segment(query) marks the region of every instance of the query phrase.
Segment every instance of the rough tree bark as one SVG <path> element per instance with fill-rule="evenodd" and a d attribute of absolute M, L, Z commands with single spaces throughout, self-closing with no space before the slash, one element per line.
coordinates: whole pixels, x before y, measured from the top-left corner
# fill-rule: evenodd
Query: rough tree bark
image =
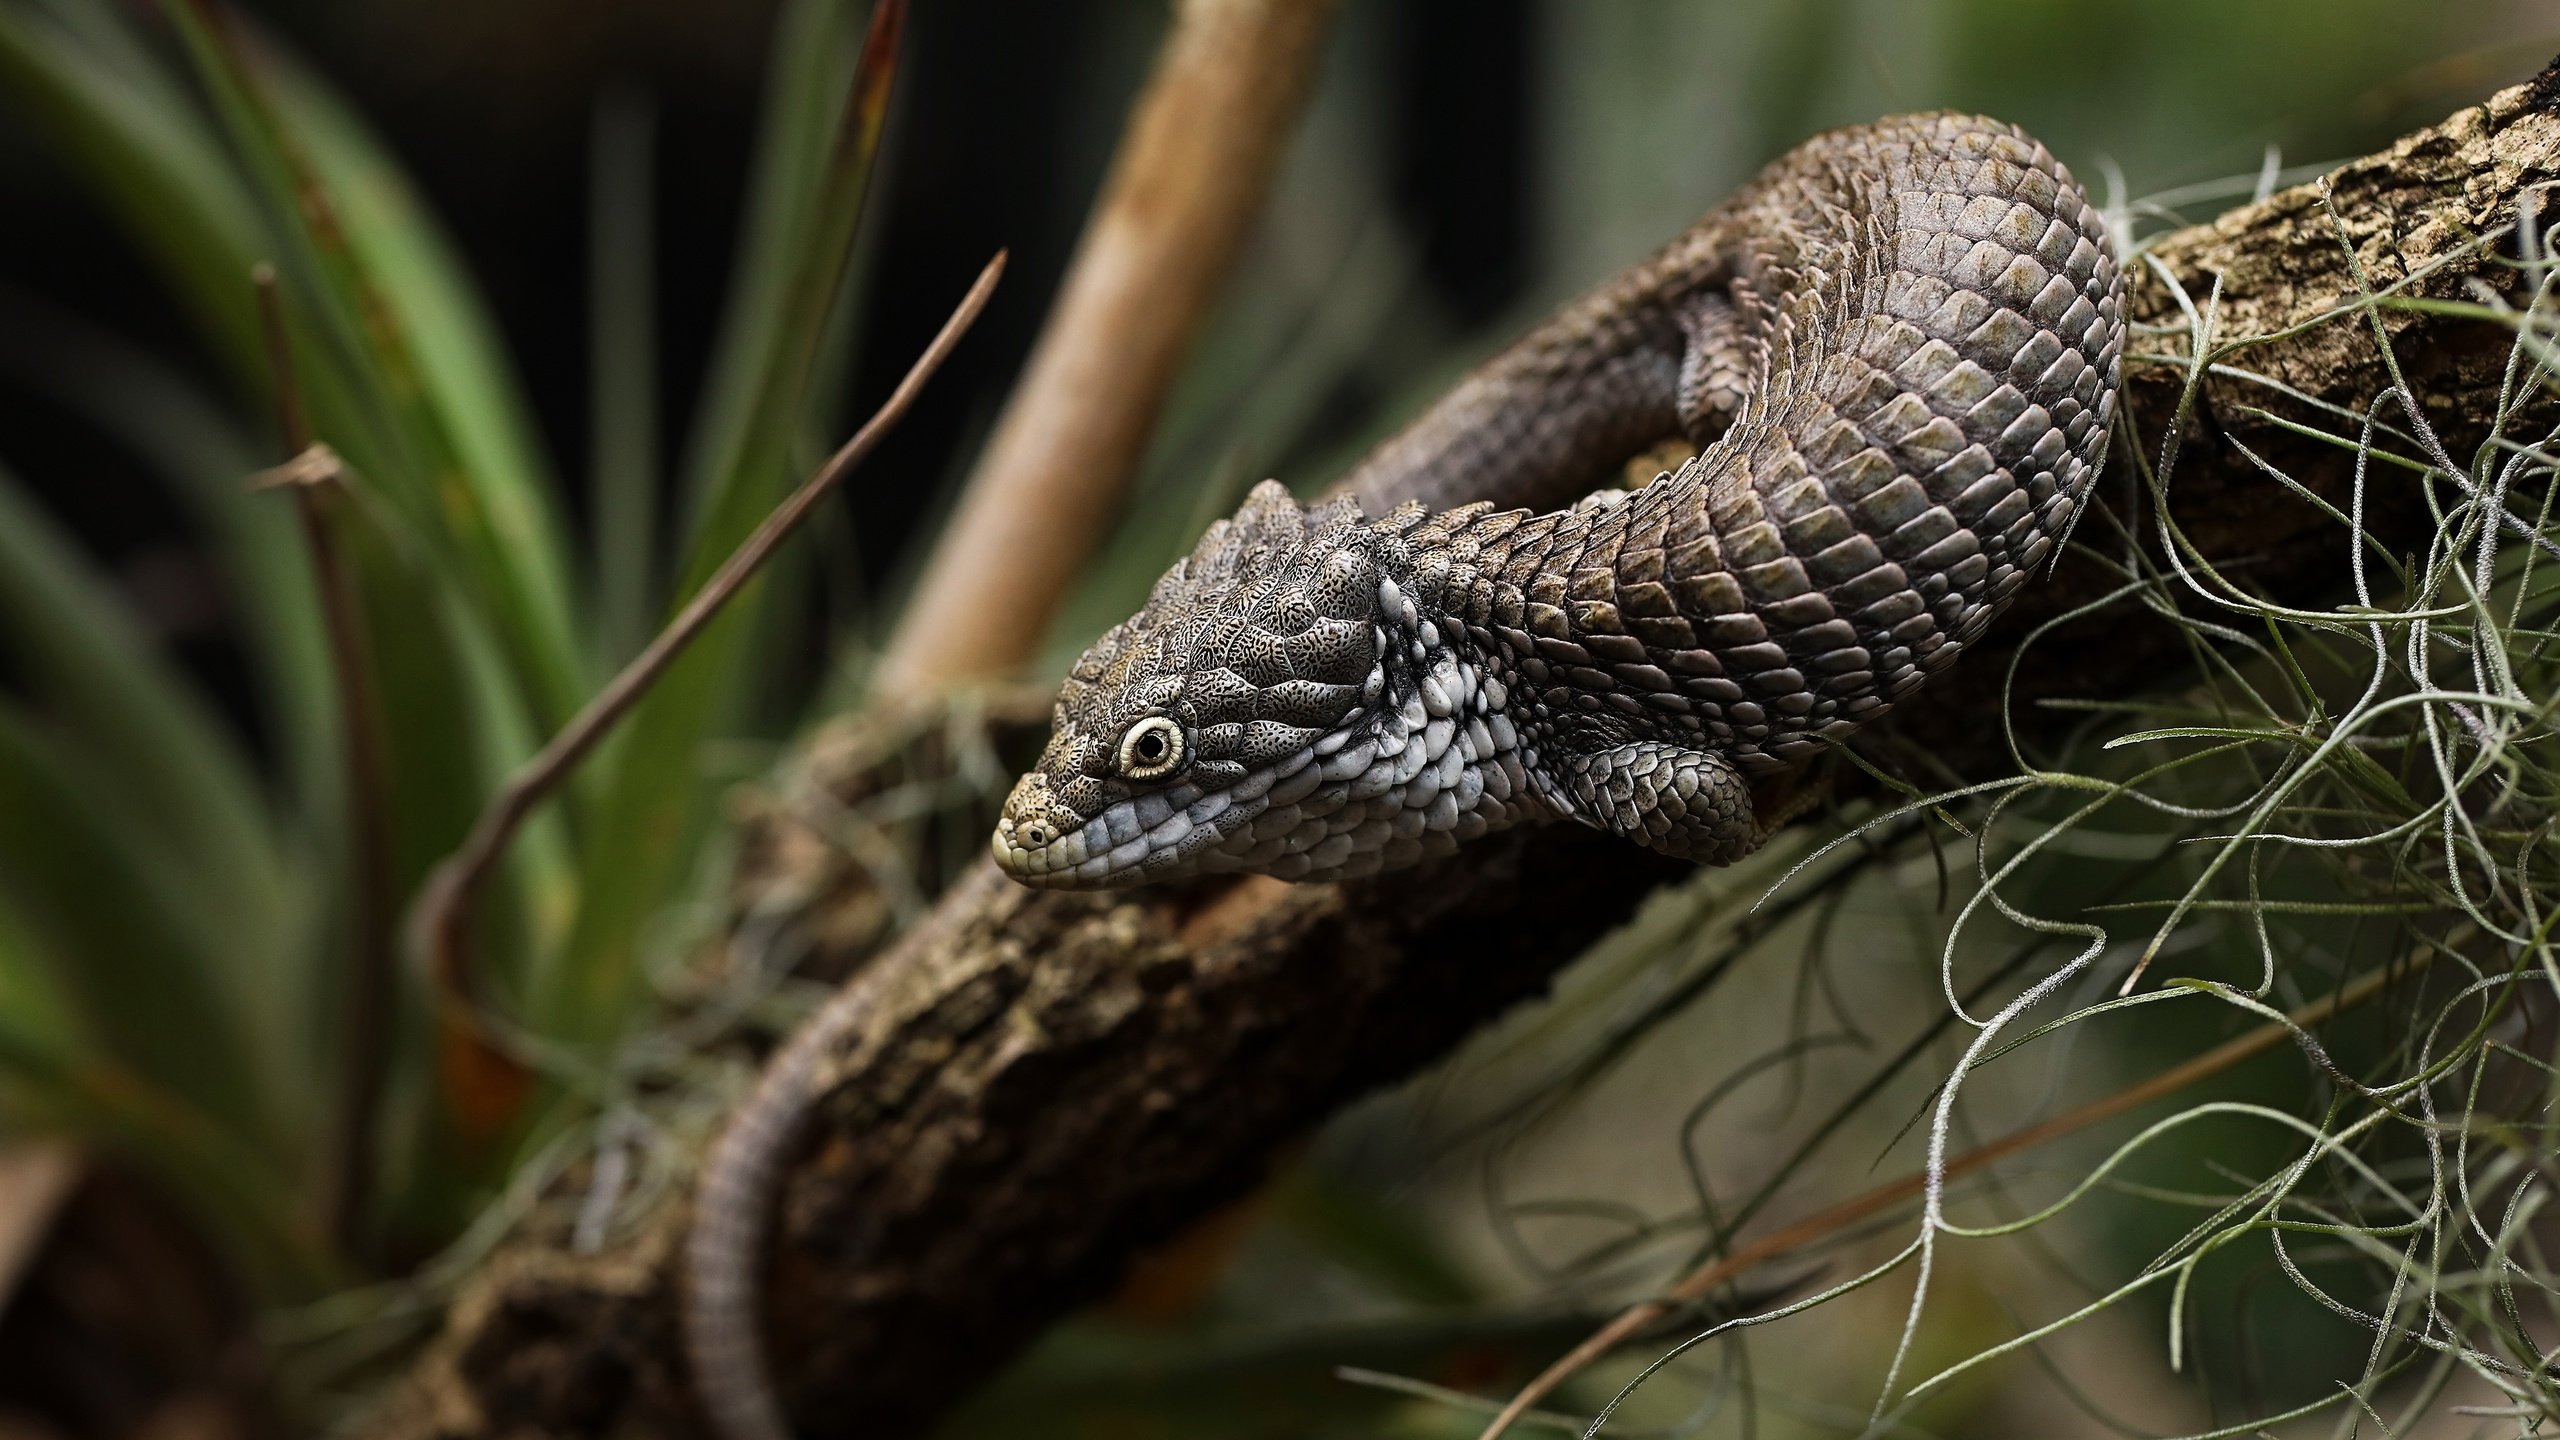
<path fill-rule="evenodd" d="M 1015 889 L 982 862 L 954 887 L 935 943 L 889 950 L 896 996 L 879 1026 L 835 1057 L 809 1138 L 778 1199 L 778 1264 L 767 1311 L 775 1365 L 806 1435 L 910 1436 L 1059 1315 L 1105 1291 L 1137 1251 L 1257 1182 L 1274 1154 L 1355 1096 L 1429 1064 L 1480 1024 L 1526 998 L 1680 868 L 1592 833 L 1561 827 L 1495 837 L 1452 861 L 1365 885 L 1292 887 L 1252 880 L 1105 897 Z M 2342 224 L 2372 285 L 2386 288 L 2443 262 L 2411 287 L 2422 296 L 2462 296 L 2474 278 L 2506 290 L 2513 240 L 2474 241 L 2511 223 L 2529 188 L 2560 179 L 2560 85 L 2546 76 L 2309 185 L 2165 238 L 2151 253 L 2200 300 L 2220 274 L 2222 335 L 2269 334 L 2328 311 L 2356 293 L 2335 227 Z M 630 1242 L 582 1256 L 549 1231 L 515 1239 L 469 1282 L 437 1341 L 379 1417 L 377 1436 L 694 1435 L 676 1343 L 674 1260 L 685 1207 L 671 1203 Z M 2188 420 L 2169 502 L 2188 536 L 2273 598 L 2322 605 L 2341 589 L 2345 541 L 2337 525 L 2263 476 L 2229 443 L 2235 438 L 2334 499 L 2346 493 L 2345 456 L 2245 413 L 2253 405 L 2315 418 L 2273 390 L 2215 379 Z M 2066 562 L 2053 582 L 2032 587 L 1984 645 L 1931 687 L 1897 728 L 1978 777 L 1999 772 L 1997 680 L 2020 636 L 2106 588 L 2099 566 Z M 2495 404 L 2511 336 L 2492 324 L 2392 309 L 2382 319 L 2431 419 L 2461 448 Z M 2107 620 L 2040 641 L 2010 712 L 2032 737 L 2039 695 L 2111 696 L 2158 688 L 2184 659 L 2173 629 Z M 2359 411 L 2387 384 L 2366 323 L 2354 317 L 2248 353 L 2246 363 L 2303 393 Z M 2136 267 L 2136 352 L 2183 354 L 2185 324 L 2168 286 Z M 2175 410 L 2182 379 L 2173 366 L 2146 362 L 2125 376 L 2131 410 L 2153 438 Z M 2378 474 L 2371 522 L 2397 548 L 2423 537 L 2413 483 L 2397 471 Z M 820 789 L 862 782 L 818 764 L 797 782 Z M 2109 500 L 2138 492 L 2121 452 L 2110 469 Z M 809 856 L 807 840 L 765 836 L 760 854 Z M 810 935 L 834 934 L 822 903 L 806 917 Z"/>

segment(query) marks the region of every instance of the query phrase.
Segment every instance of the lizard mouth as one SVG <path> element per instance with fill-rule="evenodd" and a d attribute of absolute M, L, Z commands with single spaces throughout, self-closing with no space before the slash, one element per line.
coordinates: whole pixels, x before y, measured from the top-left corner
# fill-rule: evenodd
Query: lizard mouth
<path fill-rule="evenodd" d="M 1266 807 L 1264 798 L 1239 799 L 1238 787 L 1205 792 L 1188 783 L 1120 802 L 1082 822 L 1056 801 L 1044 774 L 1025 774 L 1008 798 L 990 844 L 997 865 L 1016 881 L 1038 888 L 1099 889 L 1132 886 L 1172 874 L 1219 870 L 1219 848 Z"/>

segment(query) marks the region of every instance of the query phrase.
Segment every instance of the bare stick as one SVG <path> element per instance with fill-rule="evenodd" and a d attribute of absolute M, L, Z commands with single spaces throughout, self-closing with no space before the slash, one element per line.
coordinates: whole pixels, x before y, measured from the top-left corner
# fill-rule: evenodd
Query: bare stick
<path fill-rule="evenodd" d="M 1029 659 L 1067 589 L 1082 572 L 1118 505 L 1181 359 L 1233 258 L 1265 190 L 1316 59 L 1330 0 L 1184 0 L 1030 362 L 904 610 L 875 680 L 874 693 L 899 694 L 1000 676 Z"/>
<path fill-rule="evenodd" d="M 911 406 L 918 393 L 981 312 L 1004 268 L 1006 255 L 999 251 L 888 399 L 858 431 L 746 538 L 673 620 L 538 752 L 520 766 L 482 812 L 461 846 L 437 866 L 423 887 L 415 913 L 413 940 L 425 957 L 447 1018 L 469 1015 L 470 932 L 476 898 L 523 821 L 548 797 L 832 489 L 862 461 Z"/>
<path fill-rule="evenodd" d="M 1535 1377 L 1493 1418 L 1478 1440 L 1496 1440 L 1541 1400 L 1593 1363 L 1688 1302 L 1697 1301 L 1751 1268 L 1793 1253 L 1922 1194 L 1929 1180 L 1926 1171 L 1906 1175 L 1825 1209 L 1701 1265 L 1659 1297 L 1629 1307 Z M 2270 1022 L 2133 1085 L 1949 1160 L 1942 1178 L 1953 1179 L 2125 1113 L 2209 1077 L 2275 1046 L 2298 1029 L 2307 1029 L 2374 996 L 2391 983 L 2408 979 L 2425 960 L 2416 965 L 2404 964 L 2371 973 L 2331 995 L 2295 1010 L 2284 1023 Z"/>
<path fill-rule="evenodd" d="M 339 542 L 335 515 L 347 477 L 335 453 L 314 438 L 292 365 L 290 339 L 274 267 L 261 261 L 251 272 L 274 386 L 279 426 L 294 459 L 251 483 L 290 489 L 311 560 L 331 663 L 345 763 L 347 822 L 353 856 L 350 975 L 340 1016 L 341 1082 L 320 1209 L 325 1222 L 342 1245 L 356 1245 L 372 1175 L 374 1123 L 387 1071 L 389 1023 L 395 970 L 393 868 L 388 828 L 387 744 L 374 700 L 361 600 Z"/>

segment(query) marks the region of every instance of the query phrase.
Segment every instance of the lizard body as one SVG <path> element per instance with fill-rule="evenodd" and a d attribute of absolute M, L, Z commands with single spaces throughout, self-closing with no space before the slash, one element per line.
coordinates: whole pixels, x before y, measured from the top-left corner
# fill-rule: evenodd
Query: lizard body
<path fill-rule="evenodd" d="M 1567 310 L 1469 379 L 1311 510 L 1268 481 L 1161 580 L 1144 608 L 1087 651 L 1063 686 L 1047 751 L 1009 796 L 992 845 L 1004 870 L 1028 884 L 1092 889 L 1231 870 L 1325 880 L 1396 868 L 1511 824 L 1569 818 L 1702 863 L 1730 863 L 1765 838 L 1754 789 L 1887 711 L 1956 657 L 2059 544 L 2098 465 L 2116 395 L 2122 284 L 2100 216 L 2052 156 L 2009 126 L 1944 114 L 1894 118 L 1804 144 L 1663 251 Z M 1559 505 L 1553 486 L 1669 432 L 1701 444 L 1695 459 L 1641 488 Z"/>

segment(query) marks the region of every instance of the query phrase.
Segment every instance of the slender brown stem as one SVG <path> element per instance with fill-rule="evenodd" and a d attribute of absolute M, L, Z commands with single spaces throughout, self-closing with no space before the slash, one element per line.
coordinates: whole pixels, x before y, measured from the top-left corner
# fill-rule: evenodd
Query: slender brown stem
<path fill-rule="evenodd" d="M 341 1078 L 319 1208 L 330 1233 L 350 1248 L 357 1246 L 373 1169 L 375 1120 L 387 1072 L 389 1024 L 395 971 L 393 865 L 389 833 L 387 744 L 373 694 L 361 599 L 339 540 L 336 517 L 346 475 L 334 452 L 314 438 L 292 364 L 290 338 L 274 267 L 261 262 L 252 273 L 273 382 L 280 429 L 294 458 L 257 483 L 279 483 L 290 490 L 311 560 L 330 659 L 346 770 L 346 819 L 351 850 L 351 961 L 340 1012 Z"/>
<path fill-rule="evenodd" d="M 886 401 L 856 433 L 748 536 L 666 627 L 531 758 L 519 767 L 481 813 L 461 846 L 430 873 L 413 913 L 413 942 L 426 959 L 444 1021 L 480 1033 L 472 1005 L 470 936 L 475 903 L 493 869 L 525 819 L 550 795 L 813 510 L 865 457 L 910 408 L 916 396 L 981 312 L 1003 270 L 1006 256 L 1001 252 L 986 266 L 956 309 Z"/>
<path fill-rule="evenodd" d="M 1545 1369 L 1512 1397 L 1481 1434 L 1478 1440 L 1498 1440 L 1529 1410 L 1575 1375 L 1684 1304 L 1698 1300 L 1752 1268 L 1796 1252 L 1922 1194 L 1928 1183 L 1927 1171 L 1910 1173 L 1801 1219 L 1701 1265 L 1660 1296 L 1628 1308 Z M 2423 962 L 2386 967 L 2291 1013 L 2285 1023 L 2270 1022 L 2144 1080 L 1949 1160 L 1942 1176 L 1951 1180 L 2138 1108 L 2227 1069 L 2278 1044 L 2296 1029 L 2308 1028 L 2369 999 L 2390 984 L 2408 979 Z"/>
<path fill-rule="evenodd" d="M 281 432 L 291 453 L 299 455 L 314 441 L 292 364 L 289 333 L 285 324 L 277 274 L 272 264 L 261 260 L 252 269 L 252 283 L 255 290 Z"/>
<path fill-rule="evenodd" d="M 904 694 L 999 678 L 1031 657 L 1067 589 L 1079 578 L 1114 515 L 1189 343 L 1224 278 L 1268 187 L 1317 61 L 1332 0 L 1182 0 L 1039 340 L 886 646 L 873 693 Z"/>

